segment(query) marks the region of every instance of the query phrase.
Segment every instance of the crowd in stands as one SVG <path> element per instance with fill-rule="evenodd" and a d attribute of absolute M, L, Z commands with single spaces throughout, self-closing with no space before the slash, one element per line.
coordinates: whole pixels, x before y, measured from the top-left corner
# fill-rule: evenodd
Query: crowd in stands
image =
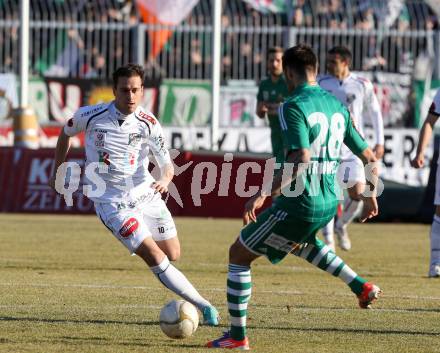
<path fill-rule="evenodd" d="M 326 45 L 361 43 L 354 48 L 354 64 L 356 70 L 369 70 L 377 68 L 393 72 L 401 72 L 402 58 L 415 57 L 426 49 L 426 38 L 417 39 L 417 43 L 409 45 L 400 37 L 395 36 L 378 38 L 376 34 L 366 35 L 373 30 L 397 30 L 398 34 L 412 30 L 434 30 L 439 28 L 438 20 L 426 2 L 418 0 L 292 0 L 285 14 L 261 13 L 244 0 L 223 0 L 221 66 L 224 79 L 259 79 L 265 75 L 265 54 L 268 48 L 276 45 L 281 46 L 286 42 L 285 29 L 289 26 L 296 28 L 324 28 L 329 30 L 325 39 Z M 51 44 L 56 41 L 61 41 L 65 57 L 46 50 L 31 48 L 31 59 L 35 74 L 88 77 L 106 77 L 113 68 L 124 61 L 136 59 L 136 27 L 142 20 L 137 12 L 135 0 L 31 0 L 31 20 L 38 21 L 63 22 L 75 24 L 79 22 L 95 24 L 84 28 L 73 26 L 60 33 L 36 30 L 32 32 L 32 41 Z M 183 24 L 195 30 L 175 31 L 158 56 L 152 58 L 147 51 L 145 65 L 155 75 L 163 77 L 205 79 L 211 76 L 212 31 L 208 30 L 212 24 L 211 12 L 213 0 L 201 0 Z M 19 1 L 13 0 L 0 0 L 0 20 L 15 21 L 15 25 L 0 27 L 0 64 L 0 71 L 10 71 L 18 61 L 18 46 L 9 44 L 18 42 Z M 317 51 L 322 50 L 323 34 L 311 34 L 307 37 L 298 37 L 298 41 L 306 41 L 313 45 Z M 359 29 L 359 37 L 351 37 L 352 42 L 341 42 L 342 35 L 337 36 L 338 30 Z M 124 25 L 124 29 L 114 30 L 97 24 Z M 150 36 L 146 35 L 146 51 L 150 50 L 152 45 Z"/>
<path fill-rule="evenodd" d="M 438 22 L 436 17 L 427 4 L 423 1 L 402 1 L 398 0 L 394 1 L 372 0 L 293 0 L 293 10 L 291 18 L 291 22 L 294 26 L 301 27 L 313 27 L 318 26 L 336 29 L 354 28 L 358 29 L 367 30 L 384 27 L 402 30 L 413 29 L 433 29 L 438 27 Z"/>

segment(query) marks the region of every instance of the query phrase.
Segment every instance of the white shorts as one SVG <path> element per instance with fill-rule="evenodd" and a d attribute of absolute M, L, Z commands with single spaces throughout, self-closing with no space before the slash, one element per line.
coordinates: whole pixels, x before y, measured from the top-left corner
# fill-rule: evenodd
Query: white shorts
<path fill-rule="evenodd" d="M 168 209 L 164 201 L 160 197 L 159 193 L 155 198 L 150 201 L 133 205 L 133 204 L 123 202 L 113 203 L 95 203 L 96 214 L 117 239 L 127 247 L 131 254 L 134 254 L 137 249 L 144 239 L 151 236 L 155 241 L 161 241 L 172 238 L 177 236 L 177 230 L 171 214 Z"/>
<path fill-rule="evenodd" d="M 351 158 L 353 159 L 342 160 L 338 168 L 337 174 L 337 178 L 340 185 L 347 185 L 347 187 L 351 187 L 355 184 L 359 182 L 365 184 L 366 180 L 365 175 L 364 166 L 361 160 L 356 157 Z"/>
<path fill-rule="evenodd" d="M 434 205 L 440 205 L 440 166 L 438 165 L 437 164 L 436 179 L 435 192 Z"/>

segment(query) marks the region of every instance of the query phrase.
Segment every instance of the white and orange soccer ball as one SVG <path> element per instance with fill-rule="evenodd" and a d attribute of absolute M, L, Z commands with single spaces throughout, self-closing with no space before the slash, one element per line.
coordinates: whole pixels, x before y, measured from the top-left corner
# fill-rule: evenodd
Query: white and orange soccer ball
<path fill-rule="evenodd" d="M 198 313 L 196 307 L 192 304 L 184 300 L 172 300 L 165 305 L 161 310 L 159 319 L 161 329 L 169 338 L 180 339 L 191 336 L 197 329 L 199 321 Z"/>

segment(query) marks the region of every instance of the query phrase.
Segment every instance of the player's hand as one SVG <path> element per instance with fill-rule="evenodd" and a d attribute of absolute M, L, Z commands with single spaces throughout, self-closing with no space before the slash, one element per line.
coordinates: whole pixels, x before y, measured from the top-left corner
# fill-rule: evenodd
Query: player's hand
<path fill-rule="evenodd" d="M 165 181 L 159 180 L 152 183 L 151 186 L 155 191 L 155 193 L 159 192 L 160 193 L 167 193 L 168 191 L 168 185 L 169 183 Z"/>
<path fill-rule="evenodd" d="M 56 184 L 56 176 L 54 175 L 50 177 L 48 183 L 49 186 L 55 191 L 56 191 L 55 182 Z"/>
<path fill-rule="evenodd" d="M 257 194 L 247 201 L 243 215 L 243 224 L 246 225 L 250 223 L 251 222 L 256 222 L 256 210 L 257 210 L 262 207 L 265 201 L 266 197 L 261 195 Z"/>
<path fill-rule="evenodd" d="M 415 168 L 418 169 L 423 167 L 424 165 L 424 156 L 422 155 L 418 155 L 411 161 L 411 165 Z"/>
<path fill-rule="evenodd" d="M 267 105 L 265 104 L 267 103 L 261 103 L 258 107 L 257 116 L 262 119 L 264 119 L 269 110 Z"/>
<path fill-rule="evenodd" d="M 378 206 L 376 197 L 367 197 L 362 200 L 364 201 L 363 210 L 360 218 L 360 222 L 362 222 L 362 223 L 378 214 Z"/>
<path fill-rule="evenodd" d="M 377 159 L 382 159 L 382 158 L 384 154 L 384 145 L 378 144 L 376 144 L 373 150 Z"/>

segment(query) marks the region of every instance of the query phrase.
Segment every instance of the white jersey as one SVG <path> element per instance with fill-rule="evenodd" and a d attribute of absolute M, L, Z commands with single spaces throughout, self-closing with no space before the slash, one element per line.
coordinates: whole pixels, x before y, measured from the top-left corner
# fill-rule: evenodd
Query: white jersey
<path fill-rule="evenodd" d="M 341 81 L 332 75 L 325 75 L 318 78 L 318 82 L 321 87 L 332 94 L 346 106 L 349 110 L 355 126 L 361 135 L 364 137 L 364 126 L 366 121 L 370 122 L 373 127 L 375 136 L 375 144 L 384 145 L 384 135 L 383 120 L 379 103 L 375 94 L 372 82 L 353 73 L 350 73 L 348 77 Z M 352 153 L 344 144 L 341 151 L 341 158 L 345 160 L 354 158 Z"/>
<path fill-rule="evenodd" d="M 436 116 L 440 116 L 440 88 L 436 93 L 433 99 L 433 101 L 429 109 L 429 113 L 434 115 Z"/>
<path fill-rule="evenodd" d="M 435 95 L 431 105 L 429 109 L 428 113 L 436 116 L 440 116 L 440 88 Z M 436 190 L 438 189 L 439 190 L 435 192 L 435 205 L 440 205 L 440 172 L 437 171 L 437 175 L 436 182 L 437 183 Z M 437 164 L 440 164 L 440 155 L 439 155 L 437 160 Z M 437 168 L 437 170 L 440 170 L 440 168 Z"/>
<path fill-rule="evenodd" d="M 66 135 L 73 136 L 84 130 L 85 134 L 86 169 L 91 162 L 97 162 L 106 168 L 108 172 L 102 173 L 97 168 L 95 173 L 106 183 L 102 195 L 88 196 L 92 201 L 101 203 L 118 202 L 129 202 L 133 203 L 144 202 L 153 197 L 154 191 L 150 186 L 154 179 L 148 170 L 149 160 L 148 155 L 151 150 L 160 167 L 172 163 L 168 151 L 164 146 L 163 132 L 160 124 L 153 114 L 139 107 L 132 114 L 125 116 L 117 110 L 113 102 L 109 103 L 82 107 L 68 121 L 64 128 Z M 95 190 L 98 184 L 96 180 L 86 178 L 86 182 Z M 121 126 L 118 120 L 123 120 Z"/>

